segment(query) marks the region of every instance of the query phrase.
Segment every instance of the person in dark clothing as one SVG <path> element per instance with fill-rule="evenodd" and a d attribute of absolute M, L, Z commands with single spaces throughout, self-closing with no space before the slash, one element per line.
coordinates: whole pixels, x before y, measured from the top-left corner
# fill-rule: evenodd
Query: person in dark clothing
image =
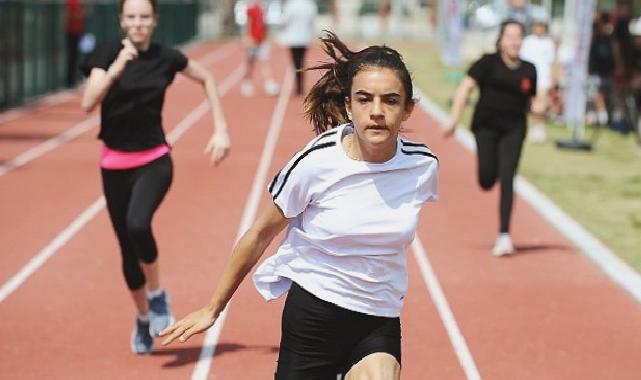
<path fill-rule="evenodd" d="M 455 131 L 470 93 L 474 88 L 479 88 L 480 95 L 476 105 L 471 126 L 477 143 L 478 169 L 478 180 L 483 190 L 490 190 L 496 181 L 500 181 L 501 188 L 500 203 L 500 230 L 493 249 L 493 255 L 500 256 L 511 254 L 515 251 L 509 231 L 513 204 L 513 182 L 517 169 L 523 142 L 526 132 L 527 116 L 532 97 L 536 94 L 537 84 L 536 70 L 533 64 L 519 59 L 519 53 L 525 32 L 524 26 L 518 22 L 510 20 L 501 24 L 496 53 L 485 55 L 472 64 L 466 76 L 456 90 L 449 121 L 445 127 L 445 136 L 451 136 Z"/>
<path fill-rule="evenodd" d="M 613 34 L 614 40 L 615 65 L 615 75 L 619 82 L 623 83 L 629 78 L 633 63 L 634 58 L 633 53 L 634 52 L 632 36 L 629 29 L 630 23 L 632 16 L 632 6 L 629 1 L 621 1 L 617 4 L 616 11 L 616 15 Z"/>
<path fill-rule="evenodd" d="M 84 30 L 84 10 L 80 0 L 67 0 L 65 4 L 65 14 L 66 18 L 65 22 L 66 44 L 66 50 L 67 66 L 65 82 L 67 87 L 73 87 L 76 82 L 78 59 L 78 45 Z"/>
<path fill-rule="evenodd" d="M 100 160 L 104 192 L 108 210 L 121 250 L 124 276 L 138 312 L 131 343 L 133 352 L 137 354 L 149 354 L 153 347 L 153 336 L 173 322 L 167 294 L 160 286 L 156 244 L 151 228 L 151 219 L 171 185 L 173 170 L 169 146 L 165 138 L 161 117 L 166 90 L 178 72 L 203 86 L 211 106 L 215 129 L 206 149 L 216 165 L 228 155 L 229 137 L 213 77 L 198 63 L 189 59 L 177 50 L 150 42 L 158 20 L 157 0 L 121 0 L 119 6 L 120 25 L 126 37 L 121 41 L 107 42 L 97 48 L 80 66 L 88 79 L 81 102 L 82 108 L 88 112 L 101 105 L 101 125 L 99 137 L 104 143 Z"/>
<path fill-rule="evenodd" d="M 614 40 L 612 34 L 612 28 L 610 22 L 610 16 L 608 12 L 596 12 L 594 21 L 592 39 L 589 54 L 588 67 L 590 90 L 595 92 L 592 94 L 595 111 L 588 111 L 587 117 L 587 121 L 593 123 L 595 122 L 601 125 L 607 124 L 609 119 L 609 109 L 611 105 L 609 101 L 612 89 L 612 83 L 615 66 Z"/>

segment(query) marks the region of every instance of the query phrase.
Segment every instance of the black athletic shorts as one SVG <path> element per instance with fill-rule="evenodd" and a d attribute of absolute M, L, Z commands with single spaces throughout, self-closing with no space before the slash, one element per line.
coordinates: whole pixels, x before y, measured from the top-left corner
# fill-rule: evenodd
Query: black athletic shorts
<path fill-rule="evenodd" d="M 337 380 L 337 374 L 345 374 L 355 364 L 367 355 L 375 353 L 389 353 L 401 364 L 401 342 L 400 319 L 374 316 L 348 310 L 318 298 L 293 282 L 286 299 L 282 319 L 282 334 L 277 368 L 275 376 L 275 380 Z"/>

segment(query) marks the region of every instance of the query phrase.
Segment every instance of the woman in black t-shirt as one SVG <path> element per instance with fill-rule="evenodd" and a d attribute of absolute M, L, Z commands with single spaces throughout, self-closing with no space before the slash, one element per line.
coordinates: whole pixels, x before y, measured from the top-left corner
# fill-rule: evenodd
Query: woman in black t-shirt
<path fill-rule="evenodd" d="M 101 125 L 99 137 L 104 143 L 100 163 L 105 197 L 109 213 L 121 250 L 124 276 L 138 312 L 131 343 L 133 352 L 139 354 L 151 353 L 153 345 L 153 336 L 173 322 L 168 297 L 160 286 L 156 244 L 151 228 L 152 217 L 166 194 L 172 181 L 173 167 L 163 129 L 161 117 L 166 90 L 178 72 L 201 84 L 205 90 L 212 110 L 215 129 L 206 149 L 213 163 L 218 164 L 226 157 L 230 144 L 227 128 L 213 78 L 203 67 L 176 50 L 150 42 L 158 20 L 157 0 L 119 0 L 119 22 L 126 36 L 123 40 L 106 43 L 97 48 L 82 64 L 82 71 L 88 78 L 82 99 L 82 108 L 88 112 L 101 104 Z"/>
<path fill-rule="evenodd" d="M 537 89 L 535 65 L 519 59 L 519 53 L 525 30 L 522 24 L 511 20 L 501 24 L 496 53 L 485 55 L 471 65 L 467 75 L 456 90 L 450 120 L 446 126 L 446 136 L 451 136 L 458 124 L 468 98 L 472 90 L 479 87 L 480 95 L 475 108 L 472 123 L 472 129 L 477 143 L 478 171 L 479 183 L 484 190 L 490 190 L 498 179 L 501 185 L 500 206 L 500 232 L 493 248 L 493 255 L 498 256 L 515 253 L 509 231 L 513 200 L 513 182 L 516 172 L 526 131 L 527 113 L 530 107 L 530 102 Z"/>

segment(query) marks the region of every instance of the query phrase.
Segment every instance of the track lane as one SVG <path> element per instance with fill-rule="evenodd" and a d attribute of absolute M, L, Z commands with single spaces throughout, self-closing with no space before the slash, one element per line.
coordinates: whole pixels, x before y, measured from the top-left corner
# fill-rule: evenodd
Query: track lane
<path fill-rule="evenodd" d="M 434 121 L 417 109 L 410 120 L 408 138 L 425 141 L 441 158 L 441 201 L 427 205 L 417 230 L 482 377 L 488 379 L 635 379 L 640 368 L 641 313 L 636 303 L 521 200 L 517 200 L 514 223 L 515 242 L 524 254 L 500 260 L 489 255 L 495 234 L 497 193 L 480 193 L 474 179 L 475 159 L 452 140 L 443 141 Z M 127 346 L 133 311 L 122 284 L 116 242 L 104 211 L 12 297 L 0 305 L 0 335 L 4 337 L 1 347 L 0 378 L 176 379 L 190 377 L 199 354 L 201 337 L 186 344 L 161 349 L 149 357 L 134 357 Z M 181 315 L 206 301 L 228 257 L 266 132 L 267 122 L 276 100 L 268 97 L 242 98 L 235 87 L 223 101 L 232 132 L 232 155 L 220 168 L 210 168 L 201 152 L 209 135 L 210 118 L 206 115 L 173 149 L 176 168 L 174 184 L 154 223 L 160 249 L 162 280 L 173 296 L 176 313 Z M 265 305 L 248 280 L 238 290 L 215 355 L 210 379 L 270 378 L 275 365 L 282 300 Z M 22 221 L 18 214 L 10 216 L 35 234 L 47 229 L 38 198 L 56 204 L 46 209 L 52 224 L 74 204 L 88 205 L 82 194 L 99 194 L 96 164 L 97 141 L 82 137 L 57 155 L 52 153 L 29 168 L 33 175 L 51 171 L 59 176 L 61 184 L 33 181 L 42 191 L 32 194 L 17 186 L 25 197 L 15 197 L 29 212 Z M 409 252 L 410 287 L 403 312 L 404 379 L 465 379 L 463 372 Z M 271 168 L 273 174 L 313 135 L 300 118 L 300 103 L 293 99 Z M 199 92 L 190 87 L 176 92 L 168 103 L 183 113 L 203 99 Z M 15 242 L 5 237 L 20 255 L 20 230 Z M 242 60 L 239 55 L 236 61 L 223 63 L 228 72 Z M 274 65 L 279 73 L 286 61 L 278 59 Z M 3 229 L 12 233 L 10 222 L 4 220 Z M 70 188 L 79 198 L 70 203 Z M 3 254 L 1 270 L 10 255 Z M 175 123 L 179 116 L 168 116 Z"/>

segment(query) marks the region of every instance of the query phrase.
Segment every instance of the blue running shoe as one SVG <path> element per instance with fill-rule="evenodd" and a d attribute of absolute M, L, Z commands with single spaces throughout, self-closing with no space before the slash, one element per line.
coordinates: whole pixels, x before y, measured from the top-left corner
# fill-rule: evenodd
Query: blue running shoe
<path fill-rule="evenodd" d="M 150 332 L 150 321 L 142 321 L 136 317 L 136 323 L 132 335 L 131 342 L 131 346 L 133 353 L 141 355 L 142 354 L 149 354 L 152 352 L 153 344 L 153 338 Z"/>
<path fill-rule="evenodd" d="M 150 331 L 155 337 L 163 330 L 175 322 L 170 310 L 169 303 L 169 298 L 165 291 L 162 291 L 159 295 L 149 298 L 148 298 L 150 322 Z"/>

